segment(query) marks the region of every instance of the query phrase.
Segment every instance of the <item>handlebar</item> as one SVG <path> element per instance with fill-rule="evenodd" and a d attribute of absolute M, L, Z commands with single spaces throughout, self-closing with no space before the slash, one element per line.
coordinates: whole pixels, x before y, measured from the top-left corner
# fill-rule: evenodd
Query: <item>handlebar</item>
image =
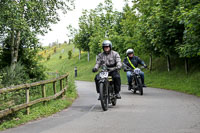
<path fill-rule="evenodd" d="M 122 63 L 122 65 L 123 69 L 129 71 L 133 71 L 135 69 L 133 69 L 124 63 Z M 147 69 L 149 68 L 146 68 L 143 66 L 137 68 L 144 69 L 144 68 Z"/>

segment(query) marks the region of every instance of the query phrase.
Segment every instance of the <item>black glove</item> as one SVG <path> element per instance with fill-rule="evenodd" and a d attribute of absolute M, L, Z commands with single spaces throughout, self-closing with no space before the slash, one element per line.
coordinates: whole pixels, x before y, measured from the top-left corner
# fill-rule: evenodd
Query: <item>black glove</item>
<path fill-rule="evenodd" d="M 93 68 L 92 71 L 93 72 L 97 72 L 99 70 L 97 68 Z"/>
<path fill-rule="evenodd" d="M 144 68 L 147 68 L 147 65 L 144 65 Z"/>

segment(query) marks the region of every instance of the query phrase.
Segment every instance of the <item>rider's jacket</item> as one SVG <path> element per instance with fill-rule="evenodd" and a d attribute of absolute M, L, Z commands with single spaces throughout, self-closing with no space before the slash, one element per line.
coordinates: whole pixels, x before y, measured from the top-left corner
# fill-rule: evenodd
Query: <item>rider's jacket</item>
<path fill-rule="evenodd" d="M 138 64 L 140 64 L 144 66 L 145 65 L 144 61 L 142 61 L 139 57 L 135 56 L 134 56 L 131 58 L 128 57 L 131 62 L 135 67 L 138 67 Z M 133 69 L 133 68 L 129 62 L 127 58 L 127 57 L 126 57 L 123 62 L 125 64 L 131 68 Z"/>
<path fill-rule="evenodd" d="M 120 56 L 118 53 L 118 52 L 112 50 L 108 53 L 103 52 L 98 55 L 96 62 L 95 68 L 96 68 L 98 69 L 101 65 L 105 64 L 108 68 L 111 68 L 116 67 L 116 69 L 121 69 L 122 65 L 121 61 Z"/>

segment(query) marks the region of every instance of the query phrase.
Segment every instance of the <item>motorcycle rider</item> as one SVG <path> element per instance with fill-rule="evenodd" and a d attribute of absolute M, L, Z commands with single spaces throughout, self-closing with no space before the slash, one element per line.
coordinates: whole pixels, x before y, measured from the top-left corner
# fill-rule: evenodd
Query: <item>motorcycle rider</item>
<path fill-rule="evenodd" d="M 145 61 L 143 61 L 138 57 L 134 55 L 134 50 L 132 49 L 128 49 L 126 52 L 127 57 L 124 59 L 123 63 L 133 69 L 134 69 L 139 66 L 137 65 L 139 64 L 143 66 L 145 67 L 143 68 L 147 68 L 147 65 L 143 62 Z M 129 91 L 132 87 L 131 71 L 129 71 L 125 69 L 123 70 L 127 73 L 128 85 L 129 85 L 128 89 Z M 146 87 L 144 83 L 144 72 L 141 71 L 140 74 L 143 86 L 144 87 Z"/>
<path fill-rule="evenodd" d="M 103 65 L 106 65 L 108 68 L 110 72 L 109 73 L 110 76 L 112 76 L 116 97 L 117 99 L 121 99 L 121 97 L 119 93 L 121 89 L 121 80 L 120 75 L 118 71 L 119 70 L 121 69 L 122 65 L 121 61 L 120 56 L 117 51 L 112 50 L 112 45 L 111 41 L 107 40 L 104 40 L 102 44 L 103 52 L 98 55 L 95 66 L 94 67 L 92 70 L 92 72 L 97 72 L 99 68 Z M 95 78 L 96 88 L 98 94 L 99 92 L 99 83 L 98 85 L 99 79 L 99 74 L 97 74 Z"/>

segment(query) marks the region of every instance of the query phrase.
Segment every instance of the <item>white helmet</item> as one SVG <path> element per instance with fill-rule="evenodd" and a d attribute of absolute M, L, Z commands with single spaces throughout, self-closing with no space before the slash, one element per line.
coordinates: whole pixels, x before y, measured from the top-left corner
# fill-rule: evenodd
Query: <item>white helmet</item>
<path fill-rule="evenodd" d="M 133 55 L 134 51 L 133 49 L 128 49 L 126 52 L 127 55 L 132 53 Z"/>

